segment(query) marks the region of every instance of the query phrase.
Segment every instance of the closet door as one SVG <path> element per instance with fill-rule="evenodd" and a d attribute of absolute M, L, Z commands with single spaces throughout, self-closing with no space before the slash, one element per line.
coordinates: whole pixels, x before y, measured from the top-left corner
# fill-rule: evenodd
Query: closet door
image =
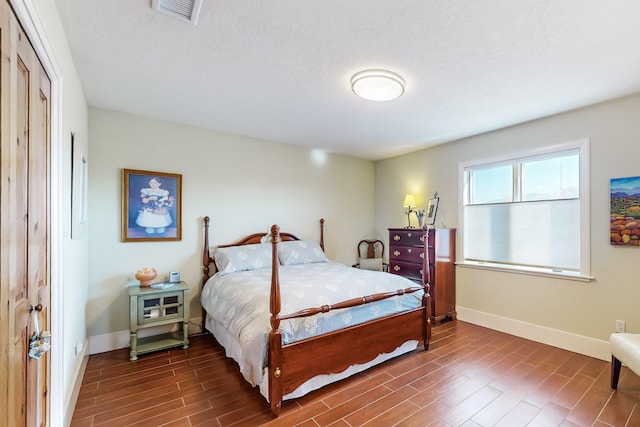
<path fill-rule="evenodd" d="M 47 424 L 49 373 L 49 353 L 29 353 L 31 340 L 39 336 L 36 331 L 49 330 L 50 272 L 49 234 L 50 226 L 50 159 L 49 151 L 50 143 L 50 82 L 34 50 L 6 0 L 0 0 L 0 46 L 1 50 L 0 73 L 0 161 L 0 229 L 1 235 L 0 258 L 0 380 L 0 425 L 15 426 L 42 426 Z"/>

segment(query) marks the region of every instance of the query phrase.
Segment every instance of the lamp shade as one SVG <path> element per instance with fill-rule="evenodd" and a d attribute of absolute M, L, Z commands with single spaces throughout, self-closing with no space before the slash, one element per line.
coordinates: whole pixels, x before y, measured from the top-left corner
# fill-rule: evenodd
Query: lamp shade
<path fill-rule="evenodd" d="M 384 70 L 365 70 L 355 74 L 351 80 L 351 86 L 354 93 L 364 99 L 375 101 L 389 101 L 397 98 L 404 93 L 405 85 L 404 79 L 396 73 Z"/>
<path fill-rule="evenodd" d="M 404 199 L 403 207 L 411 208 L 417 206 L 415 202 L 414 196 L 411 194 L 407 194 Z"/>

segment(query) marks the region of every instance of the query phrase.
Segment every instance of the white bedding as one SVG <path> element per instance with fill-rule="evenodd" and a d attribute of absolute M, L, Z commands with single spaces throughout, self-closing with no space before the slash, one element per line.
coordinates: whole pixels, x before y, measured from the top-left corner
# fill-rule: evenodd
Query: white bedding
<path fill-rule="evenodd" d="M 267 338 L 270 331 L 270 319 L 269 302 L 271 271 L 270 267 L 246 271 L 240 271 L 224 275 L 216 274 L 207 281 L 201 295 L 201 301 L 209 317 L 213 318 L 216 328 L 223 329 L 233 342 L 228 349 L 223 341 L 227 354 L 238 362 L 242 374 L 253 386 L 262 383 L 266 361 Z M 356 269 L 332 261 L 279 267 L 281 294 L 281 315 L 288 314 L 302 309 L 337 303 L 348 299 L 417 286 L 414 282 L 397 275 Z M 343 309 L 304 318 L 282 321 L 280 327 L 285 343 L 336 330 L 389 314 L 421 306 L 423 292 L 417 292 L 347 309 Z M 213 331 L 219 341 L 222 333 Z"/>

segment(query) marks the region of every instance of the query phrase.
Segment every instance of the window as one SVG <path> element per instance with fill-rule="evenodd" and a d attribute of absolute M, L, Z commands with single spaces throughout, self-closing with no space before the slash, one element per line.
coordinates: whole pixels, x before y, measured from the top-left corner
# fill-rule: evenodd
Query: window
<path fill-rule="evenodd" d="M 587 279 L 589 275 L 589 236 L 588 139 L 533 152 L 461 165 L 463 231 L 463 264 L 487 268 L 498 268 Z"/>

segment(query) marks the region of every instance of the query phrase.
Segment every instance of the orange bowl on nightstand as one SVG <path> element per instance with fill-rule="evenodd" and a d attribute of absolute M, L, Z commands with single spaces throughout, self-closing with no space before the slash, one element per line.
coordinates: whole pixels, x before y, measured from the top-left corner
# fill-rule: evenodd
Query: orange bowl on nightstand
<path fill-rule="evenodd" d="M 136 272 L 135 277 L 140 283 L 140 287 L 150 287 L 151 283 L 157 276 L 157 272 L 155 268 L 146 267 Z"/>

